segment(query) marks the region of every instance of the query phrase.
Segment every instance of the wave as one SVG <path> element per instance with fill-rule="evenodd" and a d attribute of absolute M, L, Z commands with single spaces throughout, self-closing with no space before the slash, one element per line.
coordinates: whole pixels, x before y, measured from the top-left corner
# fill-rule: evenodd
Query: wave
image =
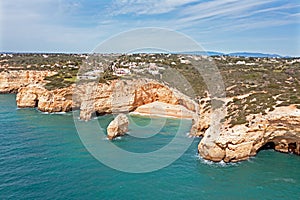
<path fill-rule="evenodd" d="M 68 112 L 50 112 L 52 113 L 46 112 L 41 112 L 42 114 L 49 115 L 72 115 L 72 113 Z"/>
<path fill-rule="evenodd" d="M 291 178 L 276 178 L 272 180 L 282 182 L 292 183 L 296 183 L 297 181 L 295 179 Z"/>
<path fill-rule="evenodd" d="M 198 154 L 196 154 L 195 157 L 199 159 L 197 160 L 200 160 L 201 163 L 207 165 L 214 167 L 227 167 L 238 166 L 239 164 L 238 162 L 234 163 L 227 163 L 223 161 L 223 160 L 219 162 L 215 162 L 213 161 L 207 160 L 203 158 Z"/>

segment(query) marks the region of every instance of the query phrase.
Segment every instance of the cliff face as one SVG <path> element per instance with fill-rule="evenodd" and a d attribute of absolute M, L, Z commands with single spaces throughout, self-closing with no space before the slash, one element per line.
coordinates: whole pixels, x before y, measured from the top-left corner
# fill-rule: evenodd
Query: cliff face
<path fill-rule="evenodd" d="M 255 156 L 258 151 L 266 146 L 273 148 L 278 151 L 288 153 L 294 153 L 300 155 L 300 109 L 293 105 L 278 107 L 264 115 L 260 114 L 247 115 L 247 123 L 231 126 L 228 122 L 228 120 L 224 122 L 218 127 L 213 127 L 207 126 L 198 128 L 198 134 L 199 130 L 203 130 L 203 138 L 199 144 L 198 149 L 199 153 L 203 158 L 214 161 L 236 162 L 247 159 L 251 156 Z M 211 119 L 211 111 L 206 113 L 206 117 L 202 117 L 198 123 L 209 124 Z M 218 137 L 214 137 L 215 134 Z"/>
<path fill-rule="evenodd" d="M 72 87 L 54 90 L 55 91 L 49 91 L 42 86 L 43 85 L 36 84 L 32 84 L 25 87 L 23 87 L 19 89 L 16 99 L 18 107 L 23 108 L 37 107 L 40 111 L 47 112 L 67 112 L 72 110 L 73 103 L 72 100 Z"/>
<path fill-rule="evenodd" d="M 130 112 L 143 105 L 151 103 L 156 101 L 174 105 L 181 105 L 185 107 L 192 112 L 196 112 L 197 107 L 195 103 L 190 99 L 179 92 L 166 86 L 152 80 L 143 79 L 134 81 L 126 80 L 128 81 L 122 80 L 112 81 L 109 85 L 105 84 L 97 84 L 99 85 L 90 84 L 77 87 L 75 93 L 77 97 L 75 101 L 81 103 L 80 110 L 80 116 L 82 120 L 89 120 L 93 111 L 93 110 L 100 114 L 111 113 Z"/>
<path fill-rule="evenodd" d="M 13 70 L 9 71 L 4 71 L 0 72 L 0 93 L 17 93 L 18 89 L 25 86 L 30 85 L 28 84 L 44 83 L 44 78 L 48 76 L 50 76 L 56 74 L 56 72 L 50 71 L 43 71 L 23 70 Z"/>
<path fill-rule="evenodd" d="M 48 91 L 42 85 L 34 84 L 19 89 L 17 96 L 17 105 L 20 107 L 38 107 L 38 109 L 44 112 L 65 112 L 69 111 L 73 108 L 80 108 L 80 116 L 82 120 L 89 120 L 94 112 L 101 114 L 111 113 L 130 112 L 143 105 L 158 101 L 164 103 L 174 105 L 179 105 L 192 112 L 196 112 L 197 108 L 196 104 L 190 99 L 179 92 L 157 82 L 149 80 L 137 80 L 133 81 L 127 80 L 114 80 L 110 84 L 100 83 L 98 84 L 90 83 L 74 86 L 74 85 L 67 88 L 59 89 Z M 168 112 L 173 112 L 173 109 L 164 111 L 168 117 Z"/>

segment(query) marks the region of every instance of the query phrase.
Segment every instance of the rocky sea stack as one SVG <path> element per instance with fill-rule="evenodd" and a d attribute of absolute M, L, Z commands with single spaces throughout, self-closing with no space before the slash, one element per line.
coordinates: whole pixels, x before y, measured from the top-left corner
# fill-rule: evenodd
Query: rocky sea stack
<path fill-rule="evenodd" d="M 124 114 L 120 114 L 108 125 L 107 130 L 107 135 L 108 139 L 112 140 L 113 139 L 117 137 L 125 135 L 126 132 L 128 132 L 128 129 L 129 121 L 126 115 Z"/>

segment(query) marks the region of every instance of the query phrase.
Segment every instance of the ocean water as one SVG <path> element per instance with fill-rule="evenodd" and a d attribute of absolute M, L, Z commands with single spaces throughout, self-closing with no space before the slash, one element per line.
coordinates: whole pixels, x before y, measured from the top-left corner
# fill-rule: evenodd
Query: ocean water
<path fill-rule="evenodd" d="M 90 154 L 81 141 L 75 127 L 72 113 L 62 114 L 44 114 L 34 109 L 17 109 L 15 102 L 15 95 L 0 95 L 0 199 L 271 199 L 300 199 L 300 156 L 279 153 L 272 150 L 260 151 L 256 157 L 243 162 L 233 164 L 215 163 L 205 161 L 197 156 L 197 148 L 200 138 L 188 138 L 192 144 L 183 155 L 169 166 L 153 172 L 145 173 L 126 173 L 111 168 L 101 163 Z M 168 120 L 165 126 L 155 136 L 147 138 L 138 138 L 127 136 L 115 140 L 113 144 L 128 151 L 143 153 L 153 151 L 161 148 L 172 140 L 174 132 L 178 126 L 178 120 Z M 162 119 L 151 120 L 144 117 L 132 117 L 133 121 L 141 126 L 147 126 L 149 130 L 159 126 Z M 101 116 L 96 119 L 104 128 L 113 116 Z M 185 122 L 181 131 L 187 133 L 190 127 L 190 122 Z M 144 132 L 138 127 L 130 126 L 130 132 Z M 105 151 L 108 155 L 110 151 Z"/>

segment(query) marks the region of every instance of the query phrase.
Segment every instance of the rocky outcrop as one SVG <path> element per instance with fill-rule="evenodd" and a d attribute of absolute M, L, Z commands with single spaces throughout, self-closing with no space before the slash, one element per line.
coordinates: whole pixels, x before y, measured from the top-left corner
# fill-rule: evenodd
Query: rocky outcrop
<path fill-rule="evenodd" d="M 126 132 L 128 132 L 128 129 L 129 121 L 126 115 L 124 114 L 120 114 L 108 125 L 107 130 L 107 135 L 108 139 L 112 140 L 113 139 L 117 137 L 125 135 Z"/>
<path fill-rule="evenodd" d="M 211 123 L 212 117 L 212 110 L 209 104 L 210 100 L 210 98 L 202 98 L 200 103 L 199 101 L 198 112 L 198 116 L 194 118 L 193 124 L 191 129 L 190 134 L 192 136 L 200 137 L 204 136 L 205 131 L 209 128 Z"/>
<path fill-rule="evenodd" d="M 155 81 L 146 79 L 141 79 L 139 80 L 121 80 L 113 81 L 109 84 L 95 84 L 91 83 L 82 85 L 77 87 L 75 91 L 76 98 L 78 102 L 81 102 L 81 111 L 80 116 L 82 120 L 89 120 L 92 112 L 96 112 L 100 114 L 111 113 L 119 113 L 130 112 L 143 105 L 148 104 L 154 102 L 162 102 L 167 104 L 176 105 L 181 105 L 193 112 L 196 112 L 197 106 L 194 101 L 179 92 L 164 85 Z"/>
<path fill-rule="evenodd" d="M 40 111 L 45 112 L 66 112 L 71 111 L 73 106 L 74 106 L 72 99 L 72 87 L 54 90 L 53 91 L 49 91 L 42 86 L 38 84 L 32 84 L 28 86 L 20 88 L 17 95 L 16 99 L 18 107 L 22 108 L 31 107 L 37 107 Z"/>
<path fill-rule="evenodd" d="M 154 102 L 162 102 L 164 107 L 174 117 L 176 116 L 175 112 L 179 112 L 179 107 L 172 111 L 169 107 L 173 105 L 184 107 L 183 114 L 187 115 L 188 119 L 197 110 L 197 106 L 194 101 L 179 92 L 153 80 L 143 79 L 141 80 L 116 80 L 112 81 L 108 84 L 104 83 L 89 83 L 74 85 L 67 88 L 57 89 L 51 91 L 47 90 L 41 85 L 34 84 L 20 89 L 17 95 L 17 105 L 20 107 L 38 107 L 38 109 L 44 112 L 65 112 L 70 111 L 73 107 L 80 108 L 80 118 L 83 120 L 90 120 L 93 113 L 101 114 L 114 113 L 123 113 L 133 111 L 141 106 Z M 187 110 L 192 112 L 188 114 Z"/>
<path fill-rule="evenodd" d="M 43 112 L 67 112 L 71 111 L 74 106 L 72 98 L 73 92 L 72 87 L 68 87 L 70 88 L 65 88 L 59 89 L 52 91 L 48 91 L 44 93 L 41 95 L 40 96 L 38 100 L 38 109 Z"/>
<path fill-rule="evenodd" d="M 44 93 L 48 91 L 42 86 L 38 84 L 32 84 L 26 87 L 23 87 L 18 90 L 18 93 L 16 99 L 17 104 L 19 108 L 38 107 L 38 104 L 40 96 L 44 94 Z"/>
<path fill-rule="evenodd" d="M 237 125 L 231 127 L 226 122 L 222 123 L 220 127 L 209 128 L 205 131 L 204 136 L 198 147 L 199 153 L 203 158 L 214 161 L 236 162 L 247 159 L 251 156 L 254 156 L 262 148 L 266 145 L 273 146 L 278 151 L 288 153 L 288 152 L 298 154 L 300 155 L 300 109 L 298 109 L 292 105 L 287 107 L 278 107 L 264 115 L 260 114 L 255 114 L 247 116 L 248 123 Z M 215 133 L 212 131 L 218 131 Z"/>
<path fill-rule="evenodd" d="M 22 87 L 24 87 L 30 84 L 35 84 L 39 83 L 40 84 L 45 83 L 44 78 L 48 76 L 52 76 L 58 72 L 48 71 L 44 71 L 24 70 L 12 70 L 10 71 L 2 71 L 0 74 L 0 93 L 17 93 L 18 89 Z"/>

